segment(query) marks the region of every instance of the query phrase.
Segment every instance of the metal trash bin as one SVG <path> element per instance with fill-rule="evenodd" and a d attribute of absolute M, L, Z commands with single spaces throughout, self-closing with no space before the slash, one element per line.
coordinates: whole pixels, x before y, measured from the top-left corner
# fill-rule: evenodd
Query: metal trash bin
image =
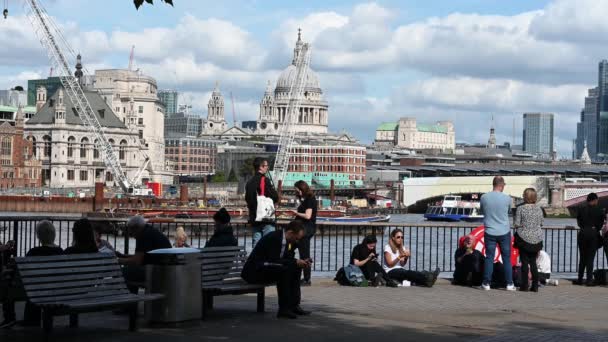
<path fill-rule="evenodd" d="M 165 295 L 164 299 L 145 303 L 145 314 L 148 321 L 155 322 L 177 322 L 202 318 L 201 295 L 201 251 L 194 248 L 169 248 L 150 251 L 146 255 L 146 293 L 161 293 Z"/>

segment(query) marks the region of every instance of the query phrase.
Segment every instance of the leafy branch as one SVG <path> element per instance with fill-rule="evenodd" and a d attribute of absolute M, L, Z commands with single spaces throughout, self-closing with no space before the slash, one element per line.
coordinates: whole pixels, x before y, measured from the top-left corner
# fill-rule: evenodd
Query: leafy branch
<path fill-rule="evenodd" d="M 153 0 L 135 0 L 133 1 L 136 8 L 137 9 L 145 3 L 143 2 L 153 5 Z M 172 6 L 173 6 L 173 0 L 160 0 L 162 1 Z"/>

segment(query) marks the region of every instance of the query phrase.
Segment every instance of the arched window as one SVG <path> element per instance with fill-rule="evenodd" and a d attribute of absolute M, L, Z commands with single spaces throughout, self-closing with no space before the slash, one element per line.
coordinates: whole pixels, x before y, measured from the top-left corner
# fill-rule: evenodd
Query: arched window
<path fill-rule="evenodd" d="M 46 135 L 43 138 L 43 156 L 45 157 L 49 157 L 51 156 L 52 148 L 52 140 L 50 136 Z"/>
<path fill-rule="evenodd" d="M 71 136 L 68 139 L 67 157 L 69 158 L 73 158 L 73 149 L 76 141 L 75 137 Z"/>
<path fill-rule="evenodd" d="M 99 148 L 98 150 L 99 141 L 97 138 L 94 142 L 93 151 L 93 158 L 95 159 L 99 159 L 100 155 Z"/>
<path fill-rule="evenodd" d="M 123 140 L 120 141 L 119 150 L 119 160 L 125 160 L 126 153 L 127 141 L 123 139 Z"/>
<path fill-rule="evenodd" d="M 87 146 L 89 142 L 88 138 L 85 137 L 81 139 L 80 152 L 80 158 L 82 159 L 86 159 L 87 157 L 87 150 L 88 146 Z"/>

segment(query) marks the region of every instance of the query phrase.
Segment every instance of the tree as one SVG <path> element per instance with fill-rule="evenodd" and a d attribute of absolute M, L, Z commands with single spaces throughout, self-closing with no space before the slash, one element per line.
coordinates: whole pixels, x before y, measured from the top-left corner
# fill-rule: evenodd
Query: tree
<path fill-rule="evenodd" d="M 230 171 L 227 181 L 230 182 L 237 182 L 238 180 L 234 169 L 233 167 Z"/>
<path fill-rule="evenodd" d="M 253 161 L 254 159 L 255 158 L 251 157 L 244 160 L 243 163 L 239 169 L 239 175 L 244 178 L 247 179 L 254 174 L 253 165 Z"/>
<path fill-rule="evenodd" d="M 152 5 L 153 5 L 153 0 L 135 0 L 133 1 L 136 8 L 137 9 L 144 4 L 144 1 Z M 173 0 L 160 0 L 162 1 L 172 6 L 173 6 Z"/>
<path fill-rule="evenodd" d="M 212 182 L 217 183 L 224 182 L 226 181 L 226 177 L 224 173 L 225 172 L 218 171 L 212 176 L 211 181 Z"/>

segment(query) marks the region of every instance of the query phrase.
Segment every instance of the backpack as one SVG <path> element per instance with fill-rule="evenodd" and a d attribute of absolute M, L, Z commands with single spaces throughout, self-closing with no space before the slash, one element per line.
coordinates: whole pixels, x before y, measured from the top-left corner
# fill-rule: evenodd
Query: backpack
<path fill-rule="evenodd" d="M 359 267 L 352 265 L 347 265 L 339 270 L 336 275 L 335 280 L 341 285 L 348 286 L 363 287 L 367 287 L 368 283 Z"/>

